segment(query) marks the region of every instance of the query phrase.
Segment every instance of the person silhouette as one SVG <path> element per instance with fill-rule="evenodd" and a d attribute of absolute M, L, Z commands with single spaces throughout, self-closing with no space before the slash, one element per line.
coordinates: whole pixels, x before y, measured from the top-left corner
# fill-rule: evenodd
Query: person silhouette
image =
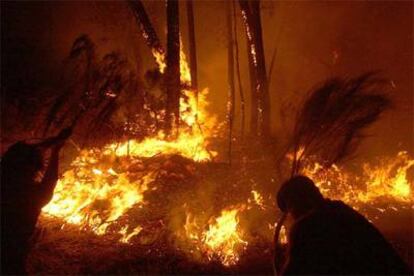
<path fill-rule="evenodd" d="M 358 275 L 362 274 L 379 275 L 390 274 L 395 275 L 410 274 L 409 269 L 391 245 L 383 236 L 377 228 L 362 215 L 341 201 L 332 200 L 324 198 L 312 180 L 305 176 L 299 175 L 290 179 L 283 184 L 277 194 L 277 203 L 280 209 L 292 217 L 293 223 L 289 232 L 286 260 L 281 270 L 281 275 L 295 275 L 308 274 L 317 275 L 322 274 L 339 275 Z"/>
<path fill-rule="evenodd" d="M 71 129 L 65 129 L 57 136 L 46 140 L 37 144 L 29 144 L 25 142 L 17 142 L 8 149 L 2 157 L 1 164 L 1 275 L 7 275 L 26 274 L 25 266 L 25 262 L 30 249 L 30 240 L 34 232 L 38 217 L 42 209 L 51 199 L 58 179 L 59 153 L 65 141 L 71 134 Z M 43 158 L 43 152 L 48 149 L 51 151 L 47 167 Z M 40 181 L 35 180 L 37 175 L 44 169 L 44 174 Z"/>

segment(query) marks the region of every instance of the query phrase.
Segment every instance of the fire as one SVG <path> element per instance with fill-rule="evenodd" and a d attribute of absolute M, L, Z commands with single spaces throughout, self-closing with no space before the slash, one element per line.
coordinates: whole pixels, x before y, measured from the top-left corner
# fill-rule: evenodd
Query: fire
<path fill-rule="evenodd" d="M 285 227 L 283 225 L 280 232 L 279 242 L 282 244 L 287 244 L 288 242 L 287 232 Z"/>
<path fill-rule="evenodd" d="M 162 73 L 164 73 L 166 68 L 165 55 L 165 53 L 163 52 L 161 52 L 153 48 L 152 53 L 158 66 L 158 70 Z"/>
<path fill-rule="evenodd" d="M 44 216 L 56 217 L 67 223 L 78 225 L 80 229 L 92 231 L 98 235 L 110 234 L 119 236 L 119 243 L 133 243 L 136 237 L 140 237 L 147 231 L 145 223 L 137 222 L 130 216 L 132 210 L 148 208 L 148 198 L 145 194 L 158 189 L 157 182 L 161 169 L 145 165 L 146 161 L 159 155 L 180 155 L 195 162 L 204 162 L 212 160 L 218 153 L 209 149 L 209 138 L 213 137 L 217 128 L 216 118 L 206 111 L 208 89 L 198 92 L 198 100 L 190 87 L 191 77 L 184 53 L 181 49 L 180 60 L 182 95 L 180 102 L 180 128 L 178 136 L 174 139 L 167 139 L 162 131 L 141 141 L 133 140 L 114 142 L 100 148 L 93 148 L 82 150 L 59 180 L 52 201 L 42 210 Z M 207 260 L 217 260 L 226 266 L 234 265 L 240 260 L 240 256 L 251 242 L 247 232 L 240 223 L 239 219 L 243 212 L 265 212 L 272 209 L 255 187 L 251 187 L 251 191 L 233 207 L 224 208 L 219 212 L 212 214 L 211 210 L 198 212 L 185 209 L 183 219 L 178 228 L 171 229 L 180 247 L 196 259 Z M 408 170 L 414 166 L 414 160 L 410 159 L 406 152 L 401 152 L 394 158 L 384 159 L 377 165 L 364 164 L 362 174 L 356 174 L 334 165 L 329 169 L 323 169 L 319 163 L 309 161 L 302 172 L 314 179 L 324 195 L 336 199 L 341 199 L 355 207 L 363 203 L 374 203 L 383 198 L 391 199 L 397 202 L 410 203 L 413 198 L 412 185 L 408 179 Z M 164 53 L 153 52 L 161 73 L 166 69 Z M 271 232 L 274 231 L 274 221 L 263 221 L 264 228 Z M 284 227 L 281 235 L 285 244 L 286 233 Z"/>
<path fill-rule="evenodd" d="M 180 40 L 180 76 L 181 82 L 186 83 L 190 83 L 191 81 L 191 73 L 189 68 L 188 63 L 186 60 L 186 56 L 183 50 L 183 45 L 181 39 Z M 165 52 L 161 52 L 154 49 L 152 53 L 158 66 L 158 68 L 161 73 L 165 73 L 166 65 L 165 57 L 166 59 Z"/>
<path fill-rule="evenodd" d="M 139 234 L 143 228 L 139 225 L 134 229 L 134 230 L 129 233 L 128 232 L 128 226 L 123 227 L 120 232 L 123 235 L 121 239 L 120 238 L 120 242 L 125 243 L 129 243 L 130 239 L 135 236 Z"/>
<path fill-rule="evenodd" d="M 366 184 L 368 192 L 369 193 L 361 195 L 359 199 L 366 202 L 381 196 L 388 195 L 399 201 L 408 202 L 413 199 L 412 194 L 411 187 L 407 177 L 407 173 L 410 168 L 414 167 L 414 159 L 410 159 L 407 152 L 399 152 L 395 158 L 382 161 L 379 166 L 371 166 L 368 164 L 364 164 L 364 174 L 367 178 Z"/>
<path fill-rule="evenodd" d="M 254 190 L 252 190 L 251 193 L 253 197 L 253 199 L 252 201 L 249 197 L 248 202 L 249 203 L 253 203 L 257 205 L 260 209 L 264 210 L 266 209 L 266 205 L 265 205 L 263 197 L 258 191 Z"/>
<path fill-rule="evenodd" d="M 179 154 L 195 161 L 207 161 L 218 154 L 213 151 L 208 151 L 208 137 L 212 136 L 217 119 L 206 111 L 208 105 L 207 96 L 209 91 L 206 88 L 199 92 L 196 99 L 194 91 L 189 89 L 191 82 L 191 75 L 187 61 L 183 50 L 182 43 L 180 43 L 180 78 L 183 85 L 182 92 L 182 97 L 180 97 L 180 118 L 181 122 L 179 136 L 174 140 L 167 140 L 163 132 L 158 133 L 155 137 L 150 137 L 142 141 L 131 140 L 120 145 L 116 144 L 109 145 L 110 150 L 115 150 L 117 156 L 123 156 L 127 154 L 138 157 L 150 157 L 159 154 Z M 165 71 L 165 53 L 152 51 L 161 74 Z"/>
<path fill-rule="evenodd" d="M 208 260 L 219 260 L 223 265 L 228 266 L 236 264 L 240 257 L 240 255 L 249 243 L 243 239 L 243 232 L 240 226 L 238 217 L 241 211 L 244 210 L 245 206 L 223 209 L 219 217 L 212 217 L 207 221 L 203 220 L 202 217 L 195 216 L 188 212 L 186 216 L 186 222 L 184 226 L 185 234 L 182 238 L 186 240 L 188 239 L 193 246 L 189 248 L 188 252 L 195 254 L 201 253 L 206 256 Z M 185 241 L 184 245 L 188 245 Z M 180 234 L 177 235 L 180 239 Z"/>
<path fill-rule="evenodd" d="M 178 154 L 195 161 L 205 161 L 210 160 L 218 153 L 208 150 L 208 137 L 212 136 L 216 122 L 215 117 L 207 113 L 206 108 L 208 104 L 206 97 L 209 90 L 205 89 L 198 94 L 198 101 L 195 97 L 194 91 L 189 90 L 191 78 L 185 55 L 181 49 L 180 59 L 181 81 L 183 85 L 180 107 L 180 116 L 181 122 L 179 135 L 174 140 L 166 139 L 165 135 L 161 132 L 142 141 L 134 140 L 125 141 L 120 143 L 111 143 L 100 149 L 95 148 L 83 150 L 59 180 L 53 197 L 50 203 L 42 209 L 43 214 L 63 219 L 67 223 L 79 225 L 83 229 L 91 230 L 99 235 L 116 232 L 121 235 L 120 242 L 129 242 L 130 238 L 140 232 L 140 226 L 136 226 L 134 230 L 128 231 L 131 227 L 127 227 L 123 221 L 127 219 L 127 212 L 132 208 L 145 206 L 144 194 L 148 189 L 148 185 L 154 181 L 156 172 L 151 170 L 137 171 L 142 160 L 161 154 Z M 165 71 L 165 58 L 161 52 L 153 52 L 161 72 Z"/>
<path fill-rule="evenodd" d="M 309 164 L 304 168 L 303 173 L 314 179 L 323 194 L 329 198 L 340 199 L 357 208 L 362 204 L 374 204 L 378 202 L 386 200 L 390 202 L 405 203 L 409 203 L 413 200 L 412 185 L 408 178 L 408 171 L 414 167 L 414 159 L 411 160 L 407 152 L 403 151 L 397 154 L 394 158 L 384 158 L 380 160 L 378 164 L 374 165 L 367 163 L 363 164 L 362 174 L 356 174 L 334 165 L 330 169 L 325 169 L 317 162 Z"/>
<path fill-rule="evenodd" d="M 238 247 L 242 246 L 243 248 L 248 243 L 241 238 L 240 230 L 238 226 L 238 222 L 237 215 L 239 211 L 238 209 L 232 209 L 230 210 L 223 210 L 220 216 L 216 220 L 214 224 L 210 225 L 208 231 L 205 232 L 203 236 L 204 243 L 206 244 L 209 249 L 208 254 L 209 258 L 212 258 L 217 255 L 220 259 L 224 265 L 230 265 L 236 263 L 239 259 L 238 251 Z"/>
<path fill-rule="evenodd" d="M 91 230 L 97 234 L 103 234 L 109 231 L 109 228 L 116 226 L 116 221 L 129 209 L 134 206 L 141 206 L 145 203 L 143 194 L 148 188 L 148 184 L 154 177 L 152 172 L 148 172 L 140 179 L 132 180 L 133 174 L 127 171 L 120 171 L 116 172 L 113 168 L 109 167 L 112 163 L 109 156 L 101 156 L 101 152 L 94 150 L 85 150 L 71 164 L 72 169 L 65 172 L 62 178 L 58 180 L 54 195 L 51 202 L 42 209 L 43 213 L 52 216 L 62 218 L 69 223 L 79 225 L 84 229 Z M 109 159 L 105 163 L 98 159 L 105 157 Z M 118 233 L 123 233 L 120 229 Z"/>

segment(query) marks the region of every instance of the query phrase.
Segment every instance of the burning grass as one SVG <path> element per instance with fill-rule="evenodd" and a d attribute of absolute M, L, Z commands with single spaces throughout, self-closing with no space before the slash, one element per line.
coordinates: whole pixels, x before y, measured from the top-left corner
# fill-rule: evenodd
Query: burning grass
<path fill-rule="evenodd" d="M 82 187 L 96 187 L 90 192 L 73 190 L 76 184 L 68 182 L 45 209 L 39 224 L 46 230 L 42 235 L 30 261 L 33 271 L 56 273 L 51 266 L 42 267 L 42 263 L 49 262 L 48 252 L 56 247 L 65 253 L 53 257 L 52 263 L 56 262 L 66 270 L 70 266 L 78 273 L 129 273 L 146 271 L 153 273 L 197 273 L 201 271 L 215 273 L 245 271 L 253 258 L 253 265 L 268 263 L 265 270 L 270 272 L 273 226 L 277 217 L 272 193 L 278 184 L 269 185 L 276 176 L 270 173 L 271 164 L 252 165 L 234 164 L 232 171 L 224 164 L 198 162 L 176 155 L 158 155 L 152 158 L 117 157 L 115 153 L 113 159 L 107 157 L 106 162 L 83 163 L 83 167 L 76 163 L 77 169 L 87 175 L 77 181 L 84 181 Z M 317 182 L 325 195 L 344 200 L 365 214 L 375 223 L 385 217 L 412 212 L 411 202 L 412 196 L 409 169 L 414 166 L 407 153 L 399 153 L 396 157 L 380 159 L 375 163 L 362 166 L 364 173 L 353 173 L 345 168 L 335 167 L 327 171 L 312 171 L 318 164 L 309 165 L 309 173 Z M 408 185 L 410 192 L 409 196 L 387 192 L 403 185 Z M 67 208 L 54 209 L 50 206 L 58 206 L 65 190 Z M 376 176 L 381 176 L 384 194 L 378 195 Z M 102 264 L 91 260 L 90 254 L 101 260 L 109 260 Z M 75 208 L 77 200 L 83 199 L 88 203 Z M 118 183 L 126 183 L 128 189 L 117 189 Z M 48 213 L 47 210 L 62 210 L 60 215 Z M 124 200 L 132 192 L 135 202 Z M 171 262 L 179 262 L 179 268 L 171 268 Z M 124 202 L 123 209 L 119 209 L 118 202 Z M 67 259 L 75 259 L 78 267 Z M 158 271 L 153 270 L 152 265 L 159 266 Z M 73 217 L 82 218 L 72 223 Z M 360 200 L 371 196 L 369 201 Z"/>
<path fill-rule="evenodd" d="M 152 170 L 155 176 L 142 193 L 144 199 L 127 210 L 115 221 L 106 221 L 102 218 L 109 210 L 102 209 L 91 212 L 101 216 L 102 225 L 106 225 L 104 233 L 95 231 L 96 224 L 90 224 L 91 220 L 81 220 L 81 224 L 70 223 L 66 219 L 71 216 L 56 217 L 44 212 L 39 225 L 45 229 L 44 234 L 40 236 L 38 244 L 34 251 L 30 262 L 32 267 L 48 261 L 52 257 L 51 263 L 58 262 L 66 268 L 74 264 L 64 264 L 66 258 L 74 259 L 82 264 L 72 268 L 79 273 L 87 273 L 87 268 L 95 271 L 102 269 L 107 273 L 120 263 L 131 262 L 134 272 L 148 271 L 149 267 L 136 265 L 138 259 L 159 266 L 163 273 L 173 273 L 170 267 L 163 262 L 179 261 L 184 267 L 178 269 L 193 273 L 204 271 L 211 273 L 226 270 L 242 260 L 250 233 L 246 214 L 259 208 L 248 186 L 242 190 L 238 185 L 224 185 L 231 178 L 240 184 L 243 179 L 235 175 L 226 176 L 227 166 L 208 163 L 198 163 L 176 155 L 169 156 L 161 155 L 150 159 L 140 158 L 141 162 L 134 158 L 135 162 L 140 164 L 140 171 Z M 95 261 L 88 268 L 89 254 L 95 255 L 97 249 L 98 258 L 110 260 L 99 266 Z M 63 252 L 61 256 L 48 256 L 47 252 L 55 246 Z M 98 177 L 113 177 L 101 167 L 102 174 L 96 175 L 91 168 L 91 175 Z M 32 270 L 54 273 L 53 268 L 47 266 Z M 270 229 L 268 238 L 261 238 L 263 244 L 272 237 Z M 93 210 L 89 208 L 81 209 L 81 213 L 86 219 L 86 210 Z M 126 254 L 127 248 L 134 253 Z M 136 234 L 131 230 L 139 228 Z M 128 268 L 124 267 L 122 271 L 127 272 Z M 246 202 L 245 197 L 249 199 L 250 203 Z M 109 208 L 111 204 L 104 205 Z M 71 190 L 67 185 L 66 190 Z"/>
<path fill-rule="evenodd" d="M 413 174 L 409 175 L 410 170 L 414 167 L 414 160 L 404 150 L 393 156 L 381 158 L 372 163 L 363 163 L 361 172 L 353 173 L 349 170 L 333 165 L 330 169 L 326 170 L 318 162 L 309 162 L 304 169 L 304 174 L 311 176 L 323 193 L 327 197 L 344 201 L 357 209 L 361 206 L 366 205 L 374 206 L 388 201 L 391 209 L 393 203 L 407 205 L 411 203 L 414 198 L 412 190 L 413 180 Z"/>

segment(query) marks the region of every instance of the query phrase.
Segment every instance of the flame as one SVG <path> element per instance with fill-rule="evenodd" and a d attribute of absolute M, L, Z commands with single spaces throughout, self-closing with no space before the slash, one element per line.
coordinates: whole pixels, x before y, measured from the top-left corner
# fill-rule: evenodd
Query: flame
<path fill-rule="evenodd" d="M 414 167 L 414 159 L 411 160 L 407 152 L 401 151 L 393 158 L 383 158 L 375 165 L 367 163 L 363 164 L 363 169 L 362 174 L 356 174 L 334 165 L 330 169 L 323 168 L 318 162 L 307 164 L 302 172 L 313 179 L 324 195 L 330 198 L 339 199 L 357 208 L 362 204 L 375 204 L 376 202 L 386 200 L 390 202 L 407 203 L 413 201 L 412 184 L 408 179 L 408 170 Z"/>
<path fill-rule="evenodd" d="M 128 230 L 128 226 L 123 227 L 120 232 L 122 235 L 121 239 L 119 241 L 123 243 L 129 243 L 130 239 L 134 236 L 138 235 L 141 231 L 143 229 L 139 224 L 134 230 L 129 233 L 128 234 L 127 228 Z"/>
<path fill-rule="evenodd" d="M 366 181 L 367 193 L 360 193 L 359 200 L 366 202 L 382 196 L 387 195 L 399 201 L 408 202 L 413 198 L 410 184 L 407 178 L 407 171 L 414 166 L 414 159 L 410 159 L 407 152 L 399 152 L 395 158 L 391 159 L 383 160 L 379 166 L 371 166 L 368 164 L 364 164 L 364 174 L 367 180 Z"/>
<path fill-rule="evenodd" d="M 239 256 L 237 252 L 237 247 L 241 245 L 244 246 L 248 243 L 242 239 L 240 234 L 240 230 L 238 226 L 238 222 L 237 215 L 239 211 L 238 209 L 232 209 L 230 210 L 223 210 L 220 216 L 216 220 L 214 224 L 210 225 L 208 231 L 205 232 L 203 236 L 203 240 L 209 249 L 208 254 L 209 258 L 213 258 L 214 256 L 218 256 L 224 265 L 230 265 L 235 263 L 239 260 Z"/>
<path fill-rule="evenodd" d="M 106 163 L 98 161 L 102 153 L 95 150 L 85 150 L 71 164 L 71 169 L 65 172 L 62 178 L 59 179 L 51 202 L 42 209 L 43 213 L 47 215 L 62 218 L 68 223 L 79 225 L 84 229 L 90 230 L 99 235 L 105 234 L 108 230 L 110 226 L 115 226 L 117 220 L 126 213 L 126 211 L 134 206 L 141 206 L 145 203 L 143 194 L 148 188 L 148 184 L 154 177 L 153 173 L 150 171 L 140 179 L 132 181 L 131 174 L 127 171 L 115 172 L 114 168 L 106 168 L 113 163 L 110 161 L 110 156 L 105 156 L 109 159 Z"/>
<path fill-rule="evenodd" d="M 61 218 L 67 223 L 79 225 L 83 229 L 91 230 L 99 235 L 115 232 L 121 235 L 120 242 L 129 242 L 130 238 L 140 232 L 138 225 L 132 232 L 126 231 L 132 227 L 127 227 L 121 222 L 127 215 L 128 210 L 135 206 L 142 207 L 145 203 L 143 195 L 155 178 L 155 171 L 147 170 L 138 174 L 130 171 L 130 166 L 139 163 L 141 159 L 155 156 L 159 154 L 178 154 L 195 161 L 207 161 L 216 156 L 216 152 L 207 150 L 209 137 L 213 135 L 217 119 L 206 111 L 208 103 L 206 99 L 208 88 L 201 91 L 196 100 L 194 91 L 190 90 L 191 75 L 185 56 L 181 48 L 180 57 L 180 68 L 181 80 L 183 88 L 180 103 L 180 117 L 181 121 L 179 135 L 174 140 L 166 139 L 164 133 L 160 132 L 153 137 L 149 137 L 143 141 L 131 140 L 120 143 L 111 143 L 99 149 L 95 148 L 83 150 L 71 164 L 69 170 L 59 179 L 51 202 L 42 209 L 44 215 Z M 165 54 L 158 51 L 152 51 L 161 72 L 165 71 Z"/>
<path fill-rule="evenodd" d="M 250 29 L 250 25 L 249 25 L 246 12 L 242 9 L 242 11 L 241 11 L 244 22 L 246 28 L 246 32 L 248 37 L 249 42 L 249 46 L 250 50 L 254 65 L 257 67 L 257 63 L 256 46 L 254 42 L 253 44 L 253 39 L 251 30 Z"/>
<path fill-rule="evenodd" d="M 189 68 L 188 63 L 186 60 L 186 56 L 183 50 L 183 44 L 180 37 L 180 78 L 181 82 L 186 83 L 191 83 L 191 73 Z M 165 61 L 166 56 L 164 52 L 159 51 L 153 48 L 152 53 L 158 66 L 158 71 L 159 69 L 160 73 L 165 73 L 166 65 L 166 59 Z"/>
<path fill-rule="evenodd" d="M 243 232 L 239 224 L 238 215 L 244 210 L 245 206 L 223 209 L 219 217 L 212 217 L 206 222 L 200 217 L 195 216 L 188 211 L 186 217 L 186 222 L 184 226 L 185 232 L 184 241 L 189 240 L 193 247 L 188 250 L 191 253 L 197 254 L 197 253 L 201 252 L 206 256 L 208 260 L 219 260 L 223 265 L 228 266 L 236 264 L 240 257 L 241 252 L 245 249 L 248 244 L 248 242 L 243 239 Z M 179 233 L 177 237 L 181 237 Z M 202 229 L 208 229 L 203 231 Z"/>
<path fill-rule="evenodd" d="M 258 206 L 260 209 L 265 210 L 266 208 L 266 206 L 264 202 L 263 196 L 256 190 L 252 190 L 251 192 L 252 196 L 252 201 L 249 197 L 248 202 L 248 203 L 252 203 Z M 250 205 L 249 207 L 251 207 Z"/>
<path fill-rule="evenodd" d="M 162 73 L 164 73 L 166 68 L 165 55 L 166 54 L 162 52 L 155 49 L 154 50 L 153 48 L 152 53 L 158 66 L 158 70 Z"/>
<path fill-rule="evenodd" d="M 74 159 L 69 168 L 58 181 L 53 197 L 50 203 L 42 209 L 43 215 L 60 218 L 66 223 L 78 225 L 80 229 L 90 230 L 98 235 L 115 234 L 119 236 L 119 242 L 131 244 L 144 228 L 144 224 L 134 223 L 129 218 L 129 211 L 136 208 L 145 208 L 147 204 L 145 197 L 146 192 L 156 189 L 157 169 L 143 164 L 146 159 L 162 154 L 177 154 L 197 162 L 210 161 L 218 152 L 208 150 L 210 138 L 214 136 L 217 126 L 216 118 L 207 112 L 208 101 L 206 99 L 208 89 L 199 92 L 197 101 L 194 91 L 190 90 L 191 74 L 184 54 L 181 48 L 180 57 L 180 68 L 182 88 L 180 102 L 180 134 L 173 140 L 166 138 L 162 131 L 141 141 L 133 140 L 111 143 L 101 148 L 85 149 Z M 364 203 L 374 203 L 383 198 L 409 204 L 413 198 L 412 185 L 407 176 L 408 170 L 414 166 L 414 160 L 409 158 L 408 153 L 400 152 L 396 157 L 382 160 L 379 165 L 364 164 L 362 174 L 356 174 L 334 165 L 329 169 L 325 169 L 318 163 L 309 161 L 302 172 L 314 179 L 324 195 L 331 198 L 343 200 L 354 207 Z M 238 206 L 225 208 L 217 215 L 185 210 L 185 223 L 180 224 L 180 229 L 173 231 L 185 250 L 197 258 L 209 260 L 219 260 L 223 265 L 228 266 L 236 264 L 249 243 L 248 236 L 239 221 L 241 213 L 255 205 L 258 212 L 269 210 L 262 195 L 254 188 Z M 153 51 L 160 73 L 165 71 L 165 53 Z M 281 236 L 282 242 L 286 244 L 286 230 L 282 228 Z M 265 222 L 264 227 L 273 232 L 274 227 Z"/>

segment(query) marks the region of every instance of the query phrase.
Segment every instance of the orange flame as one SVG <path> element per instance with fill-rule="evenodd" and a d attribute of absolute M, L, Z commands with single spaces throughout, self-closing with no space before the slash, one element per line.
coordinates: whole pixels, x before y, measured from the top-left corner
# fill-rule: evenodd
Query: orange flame
<path fill-rule="evenodd" d="M 177 233 L 178 238 L 183 239 L 185 245 L 184 247 L 188 252 L 196 257 L 196 255 L 201 253 L 206 256 L 208 260 L 218 259 L 223 265 L 228 266 L 236 264 L 239 259 L 241 254 L 248 244 L 248 242 L 243 239 L 243 232 L 239 224 L 238 215 L 244 210 L 245 206 L 240 207 L 228 208 L 221 211 L 221 214 L 217 217 L 212 217 L 207 221 L 201 216 L 195 216 L 191 213 L 187 211 L 186 218 L 186 222 L 184 226 L 184 235 Z"/>
<path fill-rule="evenodd" d="M 195 98 L 194 91 L 184 88 L 182 92 L 186 99 L 181 98 L 180 105 L 180 118 L 184 123 L 180 125 L 179 136 L 174 140 L 166 140 L 164 133 L 160 132 L 154 137 L 149 137 L 142 141 L 132 140 L 121 143 L 112 143 L 100 149 L 91 149 L 82 151 L 78 157 L 72 162 L 71 167 L 59 180 L 53 197 L 50 203 L 42 209 L 43 214 L 60 218 L 69 223 L 78 225 L 82 228 L 91 230 L 100 235 L 114 231 L 121 235 L 120 241 L 128 242 L 133 235 L 137 235 L 140 231 L 138 225 L 132 232 L 128 232 L 128 226 L 116 230 L 112 228 L 119 228 L 118 220 L 122 218 L 132 207 L 137 206 L 141 207 L 145 204 L 144 199 L 144 193 L 148 188 L 148 184 L 154 181 L 154 172 L 148 170 L 138 178 L 129 169 L 131 163 L 137 163 L 140 159 L 154 156 L 160 154 L 178 154 L 195 161 L 207 161 L 216 156 L 216 152 L 207 150 L 209 137 L 213 135 L 217 119 L 206 111 L 208 103 L 206 99 L 209 90 L 205 89 L 198 94 L 198 102 Z M 190 87 L 191 76 L 185 55 L 181 49 L 180 58 L 181 81 L 184 87 Z M 153 52 L 161 72 L 165 71 L 165 56 L 161 52 Z M 117 160 L 123 162 L 123 164 L 116 164 Z"/>
<path fill-rule="evenodd" d="M 229 210 L 223 210 L 220 216 L 215 220 L 214 224 L 210 224 L 209 229 L 203 233 L 203 243 L 207 246 L 209 259 L 213 258 L 217 255 L 224 265 L 228 265 L 235 264 L 239 260 L 238 247 L 243 247 L 247 245 L 247 242 L 242 239 L 237 217 L 239 209 L 231 209 Z"/>
<path fill-rule="evenodd" d="M 163 132 L 142 141 L 134 140 L 109 144 L 99 149 L 94 148 L 82 151 L 59 180 L 52 201 L 42 209 L 44 215 L 57 217 L 82 229 L 90 230 L 99 235 L 114 233 L 120 236 L 119 241 L 123 243 L 129 243 L 144 230 L 142 225 L 131 225 L 127 219 L 129 210 L 133 208 L 146 208 L 145 194 L 148 190 L 155 189 L 154 184 L 157 172 L 153 169 L 145 167 L 142 160 L 160 154 L 178 154 L 198 162 L 210 161 L 218 153 L 208 150 L 210 136 L 215 136 L 216 118 L 207 112 L 207 88 L 199 93 L 198 105 L 192 90 L 183 87 L 182 94 L 187 98 L 182 97 L 180 103 L 180 131 L 176 140 L 166 140 Z M 410 159 L 406 152 L 400 152 L 396 158 L 384 159 L 377 167 L 365 163 L 363 174 L 358 176 L 335 165 L 327 170 L 317 163 L 309 163 L 304 169 L 303 173 L 313 178 L 325 196 L 343 200 L 353 206 L 369 202 L 374 202 L 385 197 L 398 202 L 408 203 L 413 199 L 412 184 L 408 179 L 408 170 L 414 166 L 414 160 Z M 207 216 L 203 213 L 195 215 L 187 210 L 184 225 L 176 232 L 177 239 L 182 240 L 190 254 L 205 257 L 209 260 L 217 259 L 227 266 L 236 264 L 248 244 L 248 239 L 239 222 L 239 218 L 242 212 L 256 205 L 259 212 L 268 209 L 263 196 L 253 188 L 249 197 L 237 207 L 223 209 L 218 216 Z M 181 82 L 190 87 L 191 76 L 184 54 L 181 50 L 180 57 Z M 165 55 L 153 52 L 161 72 L 165 71 Z M 282 232 L 283 242 L 286 242 L 286 232 Z M 264 225 L 272 232 L 274 227 Z"/>
<path fill-rule="evenodd" d="M 408 170 L 414 167 L 414 159 L 411 160 L 407 152 L 403 151 L 398 153 L 396 157 L 392 158 L 382 158 L 377 166 L 366 163 L 362 166 L 363 170 L 362 175 L 356 175 L 335 165 L 328 169 L 324 169 L 319 163 L 315 163 L 309 164 L 304 168 L 303 173 L 311 177 L 316 183 L 325 196 L 336 199 L 340 199 L 353 206 L 357 207 L 362 204 L 373 203 L 383 200 L 404 203 L 408 203 L 413 200 L 412 185 L 408 179 Z"/>

